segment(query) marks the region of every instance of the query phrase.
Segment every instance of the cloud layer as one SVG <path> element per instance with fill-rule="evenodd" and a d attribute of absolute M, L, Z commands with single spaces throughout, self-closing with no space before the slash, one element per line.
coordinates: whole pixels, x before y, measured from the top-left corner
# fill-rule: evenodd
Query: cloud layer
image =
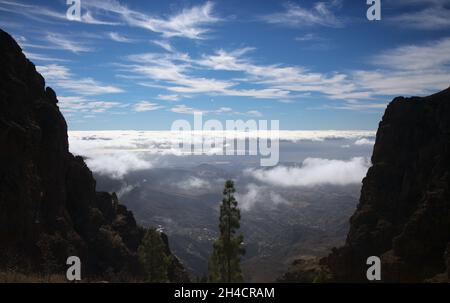
<path fill-rule="evenodd" d="M 182 156 L 183 152 L 177 147 L 188 134 L 184 132 L 158 131 L 69 131 L 69 146 L 72 153 L 86 157 L 88 166 L 95 172 L 108 175 L 114 178 L 121 178 L 127 173 L 135 170 L 148 169 L 157 165 L 159 157 L 169 155 Z M 329 182 L 333 184 L 360 181 L 367 168 L 366 162 L 361 158 L 355 158 L 349 161 L 318 159 L 307 159 L 301 168 L 278 167 L 273 170 L 257 170 L 246 172 L 260 181 L 269 182 L 280 182 L 280 186 L 294 181 L 293 185 L 309 185 Z M 305 141 L 314 142 L 319 142 L 327 140 L 360 140 L 374 137 L 375 132 L 371 131 L 280 131 L 280 141 L 299 142 Z M 227 134 L 223 132 L 210 131 L 202 133 L 193 132 L 193 142 L 199 143 L 203 138 L 205 146 L 210 146 L 215 142 L 217 137 L 222 137 Z M 258 133 L 238 132 L 232 135 L 241 140 L 248 138 L 258 138 Z M 179 186 L 189 187 L 204 185 L 203 180 L 193 179 Z M 340 174 L 344 175 L 337 181 L 330 181 Z M 303 180 L 296 180 L 299 176 Z M 212 148 L 211 154 L 216 151 Z"/>
<path fill-rule="evenodd" d="M 307 186 L 314 186 L 327 184 L 334 185 L 344 185 L 360 183 L 365 175 L 370 165 L 369 160 L 362 157 L 355 157 L 349 160 L 335 160 L 316 158 L 308 158 L 304 160 L 302 167 L 292 167 L 280 166 L 270 169 L 250 169 L 246 171 L 246 175 L 250 176 L 261 182 L 271 185 L 284 187 Z"/>

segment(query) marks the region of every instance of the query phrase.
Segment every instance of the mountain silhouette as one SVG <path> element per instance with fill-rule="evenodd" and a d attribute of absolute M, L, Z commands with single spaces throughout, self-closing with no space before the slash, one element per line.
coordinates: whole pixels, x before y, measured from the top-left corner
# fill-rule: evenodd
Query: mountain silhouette
<path fill-rule="evenodd" d="M 137 249 L 146 230 L 136 224 L 133 214 L 123 205 L 119 204 L 116 195 L 103 192 L 96 192 L 96 182 L 91 172 L 81 157 L 72 155 L 68 149 L 67 124 L 58 107 L 58 100 L 53 89 L 46 87 L 44 78 L 36 71 L 34 64 L 27 59 L 19 46 L 9 34 L 0 29 L 0 256 L 0 271 L 11 269 L 27 273 L 65 273 L 67 257 L 75 255 L 81 259 L 83 276 L 94 278 L 123 281 L 138 280 L 142 277 L 142 269 L 137 256 Z M 161 236 L 167 247 L 166 254 L 172 256 L 168 274 L 170 281 L 188 281 L 189 277 L 181 264 L 169 251 L 167 237 Z"/>

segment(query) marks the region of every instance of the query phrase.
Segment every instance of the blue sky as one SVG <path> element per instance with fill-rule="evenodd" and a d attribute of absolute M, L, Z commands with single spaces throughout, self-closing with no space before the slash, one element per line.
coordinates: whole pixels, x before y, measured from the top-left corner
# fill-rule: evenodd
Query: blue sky
<path fill-rule="evenodd" d="M 376 129 L 387 102 L 397 95 L 425 95 L 450 86 L 450 0 L 382 0 L 382 21 L 371 22 L 366 19 L 366 0 L 302 1 L 141 1 L 81 0 L 81 21 L 71 21 L 66 18 L 67 1 L 20 1 L 0 0 L 0 27 L 13 35 L 59 97 L 59 103 L 71 130 L 109 130 L 113 129 L 168 130 L 175 119 L 192 119 L 192 111 L 202 111 L 208 119 L 278 119 L 281 129 Z"/>

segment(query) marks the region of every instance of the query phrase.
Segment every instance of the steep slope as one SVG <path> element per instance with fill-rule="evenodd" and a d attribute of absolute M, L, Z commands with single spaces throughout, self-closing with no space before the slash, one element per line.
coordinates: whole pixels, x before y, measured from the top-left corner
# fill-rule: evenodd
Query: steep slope
<path fill-rule="evenodd" d="M 78 255 L 82 261 L 83 275 L 105 279 L 132 280 L 138 279 L 142 275 L 136 252 L 145 230 L 137 226 L 132 213 L 124 206 L 119 204 L 115 195 L 95 191 L 96 183 L 90 171 L 81 157 L 74 157 L 68 150 L 67 127 L 66 122 L 57 105 L 58 101 L 55 92 L 50 88 L 45 86 L 44 78 L 37 72 L 34 65 L 26 59 L 20 48 L 10 35 L 0 29 L 0 256 L 0 270 L 7 268 L 15 268 L 29 272 L 65 272 L 67 256 Z M 187 274 L 174 257 L 170 275 L 171 280 L 187 280 Z"/>
<path fill-rule="evenodd" d="M 372 165 L 363 181 L 360 202 L 350 221 L 351 225 L 345 245 L 333 251 L 322 263 L 330 268 L 333 281 L 366 281 L 366 260 L 368 256 L 380 256 L 382 263 L 382 280 L 389 282 L 415 282 L 430 279 L 434 281 L 448 281 L 450 263 L 450 88 L 439 93 L 426 97 L 396 98 L 389 104 L 379 125 L 372 158 Z"/>

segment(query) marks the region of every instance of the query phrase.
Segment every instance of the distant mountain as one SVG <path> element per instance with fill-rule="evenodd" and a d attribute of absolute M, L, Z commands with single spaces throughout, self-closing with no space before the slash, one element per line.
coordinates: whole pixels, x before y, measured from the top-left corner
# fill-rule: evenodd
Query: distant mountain
<path fill-rule="evenodd" d="M 372 165 L 363 181 L 359 205 L 350 220 L 350 228 L 345 245 L 337 249 L 314 265 L 310 260 L 300 261 L 280 280 L 287 281 L 302 281 L 315 277 L 324 281 L 355 282 L 366 282 L 366 261 L 369 256 L 379 256 L 381 260 L 381 279 L 385 282 L 416 282 L 425 281 L 450 282 L 450 88 L 439 93 L 427 97 L 395 98 L 389 105 L 379 125 L 372 157 Z"/>
<path fill-rule="evenodd" d="M 133 214 L 124 206 L 119 204 L 115 196 L 105 192 L 96 192 L 96 182 L 82 158 L 73 156 L 68 150 L 67 127 L 66 122 L 57 105 L 58 101 L 55 92 L 49 87 L 45 87 L 45 80 L 36 70 L 34 65 L 26 59 L 20 48 L 10 35 L 0 29 L 0 256 L 0 272 L 13 269 L 19 272 L 65 274 L 67 256 L 75 255 L 81 258 L 83 276 L 108 280 L 134 281 L 142 278 L 142 270 L 137 257 L 137 248 L 143 236 L 144 230 L 136 224 Z M 173 281 L 189 281 L 188 275 L 175 257 L 169 269 L 169 278 Z M 163 235 L 167 247 L 166 254 L 170 255 L 167 238 Z"/>

